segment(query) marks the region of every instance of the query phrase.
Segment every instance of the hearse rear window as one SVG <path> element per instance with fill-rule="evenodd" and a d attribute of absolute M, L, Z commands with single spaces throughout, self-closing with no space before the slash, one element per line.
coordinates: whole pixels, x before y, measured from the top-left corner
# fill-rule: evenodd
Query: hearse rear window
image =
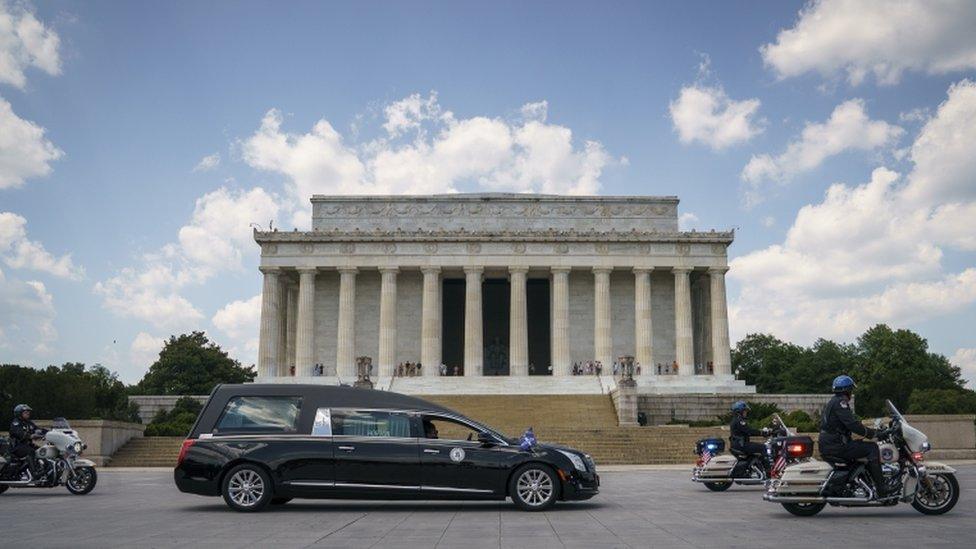
<path fill-rule="evenodd" d="M 332 435 L 374 436 L 381 437 L 410 437 L 410 420 L 406 414 L 396 412 L 374 411 L 339 410 L 334 409 L 331 411 Z"/>
<path fill-rule="evenodd" d="M 267 432 L 294 432 L 297 428 L 297 424 L 301 407 L 302 398 L 297 396 L 240 396 L 231 398 L 222 414 L 214 431 L 222 433 L 231 432 L 252 432 L 256 433 Z"/>

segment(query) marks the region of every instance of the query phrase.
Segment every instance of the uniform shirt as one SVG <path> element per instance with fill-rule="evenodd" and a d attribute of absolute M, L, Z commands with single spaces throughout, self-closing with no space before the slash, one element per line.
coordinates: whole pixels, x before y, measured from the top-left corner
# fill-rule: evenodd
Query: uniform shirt
<path fill-rule="evenodd" d="M 743 418 L 740 414 L 734 413 L 730 425 L 730 438 L 733 445 L 738 445 L 749 442 L 749 436 L 761 436 L 762 432 L 759 430 L 751 428 L 744 417 Z"/>
<path fill-rule="evenodd" d="M 23 420 L 19 418 L 15 418 L 12 422 L 9 432 L 12 439 L 14 439 L 18 445 L 30 442 L 32 434 L 36 431 L 40 430 L 31 420 Z"/>
<path fill-rule="evenodd" d="M 875 436 L 875 430 L 864 426 L 854 413 L 853 406 L 845 394 L 837 394 L 828 402 L 823 411 L 821 419 L 820 446 L 837 446 L 847 444 L 851 439 L 851 432 L 871 439 Z"/>

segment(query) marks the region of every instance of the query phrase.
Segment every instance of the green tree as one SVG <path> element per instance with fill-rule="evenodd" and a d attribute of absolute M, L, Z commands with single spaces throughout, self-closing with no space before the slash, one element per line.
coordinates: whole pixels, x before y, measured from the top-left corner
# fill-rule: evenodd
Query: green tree
<path fill-rule="evenodd" d="M 257 376 L 253 367 L 242 367 L 238 361 L 231 358 L 217 345 L 209 340 L 202 331 L 178 336 L 171 336 L 162 349 L 156 362 L 152 364 L 144 377 L 133 389 L 133 394 L 186 395 L 209 394 L 215 385 L 222 383 L 241 383 L 251 381 Z"/>
<path fill-rule="evenodd" d="M 965 389 L 915 389 L 911 394 L 908 402 L 907 413 L 916 414 L 976 414 L 976 392 Z"/>
<path fill-rule="evenodd" d="M 756 385 L 758 393 L 784 393 L 787 386 L 787 373 L 798 363 L 804 348 L 790 343 L 786 343 L 771 335 L 765 334 L 749 334 L 732 349 L 732 361 L 733 373 L 751 385 Z"/>
<path fill-rule="evenodd" d="M 113 372 L 97 364 L 87 369 L 83 363 L 66 363 L 61 366 L 51 366 L 41 369 L 12 365 L 0 365 L 0 409 L 10 413 L 15 405 L 25 403 L 34 408 L 34 418 L 47 419 L 60 416 L 72 419 L 100 419 L 138 421 L 137 407 L 128 403 L 126 387 Z"/>

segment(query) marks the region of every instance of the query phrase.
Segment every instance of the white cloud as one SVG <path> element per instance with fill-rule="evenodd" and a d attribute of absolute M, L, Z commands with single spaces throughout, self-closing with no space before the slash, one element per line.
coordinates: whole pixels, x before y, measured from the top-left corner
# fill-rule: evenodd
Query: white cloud
<path fill-rule="evenodd" d="M 670 102 L 669 110 L 673 125 L 682 143 L 687 144 L 697 141 L 710 147 L 714 150 L 720 150 L 749 140 L 763 131 L 764 120 L 758 117 L 760 102 L 757 98 L 738 101 L 731 99 L 721 87 L 711 87 L 700 84 L 694 84 L 683 87 L 677 100 Z"/>
<path fill-rule="evenodd" d="M 687 231 L 692 229 L 696 227 L 699 221 L 699 217 L 695 214 L 691 212 L 685 212 L 679 216 L 679 230 L 683 231 Z"/>
<path fill-rule="evenodd" d="M 159 328 L 186 330 L 197 328 L 205 315 L 180 294 L 187 286 L 203 284 L 218 273 L 242 269 L 244 257 L 255 257 L 259 250 L 252 240 L 250 223 L 277 218 L 279 208 L 276 199 L 261 188 L 256 188 L 246 191 L 233 191 L 222 187 L 198 199 L 191 221 L 179 230 L 178 242 L 165 245 L 157 252 L 143 255 L 140 266 L 122 269 L 117 275 L 95 285 L 95 292 L 103 298 L 104 306 L 120 316 L 142 319 Z"/>
<path fill-rule="evenodd" d="M 0 189 L 21 187 L 27 178 L 46 176 L 52 171 L 50 164 L 63 156 L 63 152 L 45 138 L 45 129 L 30 121 L 19 118 L 13 111 L 10 103 L 0 97 Z"/>
<path fill-rule="evenodd" d="M 465 186 L 507 191 L 582 194 L 598 192 L 603 169 L 613 161 L 598 141 L 585 141 L 578 147 L 569 128 L 547 122 L 547 103 L 543 101 L 523 105 L 516 120 L 478 116 L 459 118 L 440 106 L 435 92 L 425 98 L 414 94 L 383 108 L 382 136 L 361 144 L 350 143 L 325 119 L 319 120 L 308 133 L 299 134 L 282 131 L 282 113 L 273 109 L 266 114 L 257 132 L 239 143 L 242 157 L 250 167 L 285 175 L 299 226 L 307 224 L 309 197 L 314 194 L 418 194 L 456 192 Z"/>
<path fill-rule="evenodd" d="M 747 186 L 745 201 L 750 206 L 761 201 L 761 185 L 767 181 L 784 182 L 799 174 L 817 168 L 826 158 L 851 150 L 870 151 L 892 146 L 905 131 L 901 128 L 883 121 L 870 119 L 865 111 L 864 102 L 859 99 L 851 99 L 837 106 L 827 121 L 820 123 L 807 123 L 798 138 L 790 143 L 784 152 L 774 157 L 768 154 L 754 155 L 740 173 Z"/>
<path fill-rule="evenodd" d="M 18 88 L 24 88 L 26 84 L 25 70 L 29 67 L 35 67 L 51 75 L 58 75 L 61 71 L 61 62 L 59 54 L 60 39 L 56 32 L 47 27 L 21 5 L 11 5 L 4 1 L 0 1 L 0 83 L 10 84 Z"/>
<path fill-rule="evenodd" d="M 219 152 L 203 157 L 193 169 L 194 172 L 204 172 L 212 170 L 219 166 L 221 159 Z"/>
<path fill-rule="evenodd" d="M 869 182 L 856 186 L 832 184 L 821 202 L 802 207 L 782 243 L 751 252 L 732 261 L 730 275 L 742 285 L 740 295 L 732 302 L 733 330 L 740 336 L 753 331 L 768 331 L 793 340 L 808 342 L 817 337 L 852 337 L 875 322 L 905 323 L 946 314 L 976 304 L 976 269 L 969 268 L 956 273 L 945 272 L 942 262 L 945 252 L 965 253 L 976 250 L 976 194 L 973 190 L 976 170 L 976 124 L 970 123 L 976 116 L 976 84 L 965 80 L 950 87 L 946 100 L 919 133 L 912 147 L 913 170 L 905 177 L 886 168 L 875 169 Z"/>
<path fill-rule="evenodd" d="M 0 348 L 3 352 L 5 362 L 23 362 L 25 365 L 39 355 L 44 355 L 52 351 L 51 346 L 58 336 L 57 331 L 54 326 L 55 310 L 52 296 L 41 281 L 24 281 L 8 277 L 0 270 Z M 29 350 L 25 356 L 18 356 L 11 354 L 23 350 Z"/>
<path fill-rule="evenodd" d="M 58 277 L 76 280 L 83 278 L 85 269 L 74 264 L 70 253 L 56 258 L 43 247 L 42 243 L 28 239 L 26 227 L 27 221 L 23 216 L 9 212 L 0 212 L 0 256 L 7 265 L 16 269 L 29 269 L 47 273 Z"/>
<path fill-rule="evenodd" d="M 943 0 L 936 2 L 925 0 L 821 0 L 808 3 L 800 12 L 794 27 L 780 31 L 774 43 L 764 45 L 760 49 L 765 64 L 773 69 L 779 78 L 793 77 L 809 72 L 817 72 L 827 77 L 844 72 L 851 85 L 858 85 L 870 74 L 882 85 L 897 84 L 903 72 L 910 70 L 939 74 L 976 68 L 976 4 L 969 0 Z"/>
<path fill-rule="evenodd" d="M 145 332 L 139 332 L 130 344 L 129 357 L 133 367 L 137 371 L 146 371 L 151 364 L 156 361 L 166 339 L 159 336 L 154 336 Z"/>
<path fill-rule="evenodd" d="M 962 376 L 966 381 L 968 388 L 976 390 L 976 348 L 959 348 L 950 359 L 950 362 L 961 369 Z"/>
<path fill-rule="evenodd" d="M 227 351 L 243 363 L 254 363 L 256 360 L 262 296 L 258 294 L 247 300 L 240 300 L 229 303 L 219 310 L 212 318 L 212 324 L 231 340 Z"/>

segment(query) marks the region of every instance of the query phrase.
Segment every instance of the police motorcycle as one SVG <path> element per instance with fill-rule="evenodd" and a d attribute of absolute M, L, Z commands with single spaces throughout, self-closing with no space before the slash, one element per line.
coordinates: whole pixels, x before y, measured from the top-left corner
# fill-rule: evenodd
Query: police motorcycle
<path fill-rule="evenodd" d="M 698 457 L 692 475 L 692 481 L 704 484 L 709 490 L 718 492 L 727 490 L 732 484 L 747 485 L 763 485 L 768 479 L 779 477 L 787 464 L 811 458 L 813 441 L 807 436 L 798 437 L 795 432 L 789 429 L 778 414 L 773 414 L 771 433 L 764 443 L 766 456 L 748 455 L 731 448 L 731 454 L 721 454 L 725 448 L 725 440 L 718 438 L 708 438 L 700 440 L 696 443 L 695 452 Z M 803 448 L 810 448 L 809 455 L 805 455 Z"/>
<path fill-rule="evenodd" d="M 919 512 L 928 515 L 938 515 L 950 511 L 958 501 L 960 488 L 953 468 L 941 463 L 925 461 L 925 455 L 931 448 L 926 435 L 910 425 L 890 401 L 885 401 L 890 417 L 887 434 L 878 441 L 883 471 L 891 496 L 879 497 L 864 460 L 849 462 L 825 456 L 825 461 L 813 461 L 789 465 L 780 477 L 768 482 L 764 500 L 782 504 L 787 511 L 798 516 L 814 516 L 827 505 L 847 507 L 866 506 L 893 506 L 900 502 L 909 503 Z M 882 427 L 882 419 L 875 421 L 875 428 Z"/>
<path fill-rule="evenodd" d="M 64 485 L 71 494 L 82 495 L 87 494 L 93 490 L 98 480 L 94 462 L 80 457 L 86 446 L 64 418 L 54 418 L 52 428 L 42 435 L 38 434 L 32 437 L 40 445 L 34 450 L 38 466 L 44 472 L 36 478 L 26 459 L 18 459 L 11 456 L 10 450 L 13 446 L 4 439 L 0 439 L 0 494 L 11 488 L 51 488 Z"/>

